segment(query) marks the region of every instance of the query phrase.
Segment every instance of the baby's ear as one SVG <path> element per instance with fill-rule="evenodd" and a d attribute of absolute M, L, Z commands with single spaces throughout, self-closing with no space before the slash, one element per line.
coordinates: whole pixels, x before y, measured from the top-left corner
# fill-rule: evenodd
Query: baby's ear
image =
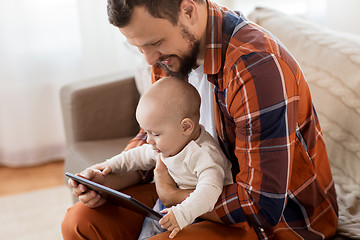
<path fill-rule="evenodd" d="M 191 135 L 191 134 L 193 131 L 195 126 L 193 120 L 192 120 L 189 118 L 184 118 L 181 122 L 181 127 L 183 131 L 183 134 L 187 136 Z"/>

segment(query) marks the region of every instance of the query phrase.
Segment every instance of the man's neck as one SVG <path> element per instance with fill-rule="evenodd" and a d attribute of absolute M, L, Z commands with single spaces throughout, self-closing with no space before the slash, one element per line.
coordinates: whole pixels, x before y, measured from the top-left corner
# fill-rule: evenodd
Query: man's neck
<path fill-rule="evenodd" d="M 204 63 L 204 59 L 200 59 L 198 58 L 196 63 L 197 63 L 196 69 L 197 68 L 203 64 Z"/>

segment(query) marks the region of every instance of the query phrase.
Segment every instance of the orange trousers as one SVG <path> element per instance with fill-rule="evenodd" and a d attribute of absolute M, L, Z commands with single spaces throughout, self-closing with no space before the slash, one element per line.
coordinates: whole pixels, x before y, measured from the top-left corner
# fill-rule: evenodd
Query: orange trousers
<path fill-rule="evenodd" d="M 93 209 L 86 207 L 83 203 L 78 203 L 68 209 L 62 223 L 61 228 L 64 240 L 72 240 L 83 239 L 96 240 L 100 239 L 107 240 L 117 240 L 121 239 L 128 240 L 137 239 L 142 227 L 144 217 L 138 214 L 118 206 L 107 203 L 97 208 Z M 217 240 L 232 239 L 243 239 L 250 240 L 258 238 L 253 229 L 249 231 L 231 227 L 221 224 L 208 221 L 204 221 L 199 223 L 193 224 L 186 227 L 177 234 L 175 238 L 179 240 L 183 240 L 194 239 L 198 240 L 205 239 Z M 136 186 L 123 190 L 123 192 L 132 196 L 150 207 L 154 205 L 158 197 L 156 193 L 154 184 L 145 184 Z M 165 232 L 150 238 L 152 240 L 168 240 L 169 232 Z"/>

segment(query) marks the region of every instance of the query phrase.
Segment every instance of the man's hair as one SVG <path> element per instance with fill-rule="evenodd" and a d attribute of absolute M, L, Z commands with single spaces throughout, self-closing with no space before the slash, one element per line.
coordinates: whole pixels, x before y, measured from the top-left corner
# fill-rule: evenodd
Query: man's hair
<path fill-rule="evenodd" d="M 182 0 L 108 0 L 107 10 L 109 22 L 117 27 L 125 27 L 131 20 L 132 14 L 135 7 L 145 7 L 152 16 L 156 18 L 163 18 L 168 20 L 174 25 L 177 23 L 180 9 L 180 4 Z M 196 2 L 201 3 L 205 2 L 205 0 L 193 0 Z"/>

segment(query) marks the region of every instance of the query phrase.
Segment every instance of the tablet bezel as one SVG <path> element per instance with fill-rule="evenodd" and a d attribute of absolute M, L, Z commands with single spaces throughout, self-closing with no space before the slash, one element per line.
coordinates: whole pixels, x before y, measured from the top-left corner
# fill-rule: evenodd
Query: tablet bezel
<path fill-rule="evenodd" d="M 113 189 L 92 181 L 80 176 L 67 172 L 64 174 L 78 183 L 82 184 L 98 193 L 104 198 L 112 203 L 125 208 L 133 211 L 148 217 L 158 221 L 162 218 L 162 215 L 135 199 L 128 195 Z"/>

